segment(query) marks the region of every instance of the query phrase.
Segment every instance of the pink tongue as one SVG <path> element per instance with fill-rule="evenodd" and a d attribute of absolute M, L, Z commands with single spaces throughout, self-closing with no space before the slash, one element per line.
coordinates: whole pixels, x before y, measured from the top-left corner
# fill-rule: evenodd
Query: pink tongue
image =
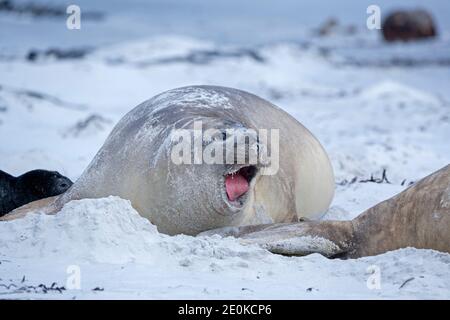
<path fill-rule="evenodd" d="M 239 197 L 247 192 L 249 188 L 249 185 L 247 181 L 241 174 L 238 173 L 234 175 L 227 175 L 225 179 L 225 185 L 228 198 L 232 201 L 236 200 Z"/>

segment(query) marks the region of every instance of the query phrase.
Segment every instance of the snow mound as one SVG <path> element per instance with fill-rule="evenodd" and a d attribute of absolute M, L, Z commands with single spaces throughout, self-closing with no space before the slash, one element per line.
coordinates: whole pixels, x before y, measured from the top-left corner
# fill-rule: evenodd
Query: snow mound
<path fill-rule="evenodd" d="M 28 214 L 25 218 L 0 224 L 0 239 L 1 255 L 11 258 L 49 258 L 57 260 L 69 259 L 84 262 L 95 262 L 119 264 L 133 262 L 148 264 L 164 261 L 170 263 L 180 260 L 180 264 L 190 264 L 189 259 L 197 257 L 204 258 L 217 258 L 232 257 L 257 258 L 264 254 L 270 255 L 261 248 L 242 246 L 234 238 L 222 239 L 218 236 L 197 238 L 183 235 L 172 237 L 158 233 L 157 228 L 135 211 L 128 200 L 124 200 L 118 197 L 111 196 L 107 198 L 75 200 L 67 203 L 57 215 L 47 215 L 36 212 Z"/>
<path fill-rule="evenodd" d="M 431 250 L 403 249 L 376 256 L 350 260 L 331 260 L 317 254 L 312 254 L 305 257 L 288 257 L 272 254 L 258 246 L 243 246 L 235 238 L 176 236 L 168 236 L 159 233 L 154 225 L 140 216 L 132 207 L 129 201 L 112 196 L 100 199 L 86 199 L 69 202 L 57 215 L 46 215 L 35 212 L 22 219 L 0 223 L 0 294 L 7 294 L 9 298 L 44 297 L 42 292 L 31 293 L 26 290 L 28 285 L 35 286 L 40 283 L 65 285 L 68 276 L 65 272 L 68 266 L 79 266 L 82 273 L 82 289 L 51 293 L 51 298 L 67 298 L 76 295 L 83 298 L 95 298 L 97 293 L 91 289 L 97 287 L 105 288 L 105 297 L 164 298 L 244 298 L 262 299 L 279 298 L 309 299 L 322 298 L 437 298 L 448 297 L 450 282 L 448 275 L 450 255 Z M 370 279 L 379 279 L 371 286 Z"/>

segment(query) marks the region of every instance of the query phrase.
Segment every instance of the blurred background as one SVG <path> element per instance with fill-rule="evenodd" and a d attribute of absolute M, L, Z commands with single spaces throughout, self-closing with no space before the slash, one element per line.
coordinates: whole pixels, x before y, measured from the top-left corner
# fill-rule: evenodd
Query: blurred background
<path fill-rule="evenodd" d="M 234 87 L 255 93 L 280 106 L 309 128 L 321 141 L 329 153 L 335 170 L 337 190 L 336 199 L 328 215 L 333 218 L 345 218 L 404 189 L 411 183 L 450 162 L 450 20 L 450 1 L 334 1 L 254 0 L 250 1 L 164 0 L 154 1 L 82 0 L 74 1 L 0 0 L 0 169 L 17 175 L 35 168 L 57 170 L 75 180 L 88 164 L 116 122 L 136 105 L 165 90 L 192 84 L 210 84 Z M 77 4 L 81 10 L 81 30 L 66 28 L 67 6 Z M 367 24 L 369 4 L 380 7 L 381 29 L 368 29 Z"/>
<path fill-rule="evenodd" d="M 384 16 L 394 10 L 425 7 L 439 23 L 443 35 L 448 37 L 450 4 L 444 0 L 421 1 L 417 0 L 379 0 L 375 1 L 363 0 L 344 0 L 337 3 L 331 0 L 302 1 L 290 0 L 277 1 L 269 0 L 223 1 L 189 0 L 180 1 L 172 0 L 94 0 L 60 1 L 2 0 L 0 3 L 10 3 L 17 8 L 32 4 L 43 9 L 60 10 L 62 17 L 52 14 L 37 14 L 23 13 L 20 18 L 13 14 L 7 15 L 4 9 L 0 22 L 1 49 L 22 48 L 46 48 L 50 46 L 98 46 L 117 43 L 163 34 L 174 34 L 214 41 L 224 44 L 255 45 L 267 44 L 282 41 L 310 41 L 311 31 L 318 27 L 329 18 L 334 18 L 344 25 L 353 26 L 360 32 L 367 34 L 366 20 L 368 16 L 366 10 L 368 6 L 374 4 L 379 6 Z M 86 20 L 82 22 L 82 29 L 77 32 L 69 32 L 60 22 L 66 18 L 65 8 L 72 4 L 77 4 L 86 15 Z"/>

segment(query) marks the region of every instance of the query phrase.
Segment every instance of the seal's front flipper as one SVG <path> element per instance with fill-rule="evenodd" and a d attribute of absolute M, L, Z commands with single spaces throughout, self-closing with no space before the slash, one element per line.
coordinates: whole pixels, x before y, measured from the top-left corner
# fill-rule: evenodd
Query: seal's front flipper
<path fill-rule="evenodd" d="M 272 224 L 237 227 L 228 227 L 208 231 L 200 234 L 206 236 L 216 234 L 223 236 L 233 236 L 239 238 L 241 243 L 246 244 L 255 244 L 259 245 L 273 253 L 287 255 L 295 255 L 299 256 L 306 255 L 313 253 L 319 253 L 327 257 L 334 257 L 344 255 L 352 248 L 353 227 L 350 221 L 321 221 L 315 222 L 309 221 L 307 222 Z"/>

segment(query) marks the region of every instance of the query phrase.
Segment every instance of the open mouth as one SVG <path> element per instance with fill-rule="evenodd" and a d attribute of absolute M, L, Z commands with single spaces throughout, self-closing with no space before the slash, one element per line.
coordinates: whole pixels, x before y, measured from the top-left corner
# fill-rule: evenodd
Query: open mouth
<path fill-rule="evenodd" d="M 256 175 L 257 171 L 257 166 L 244 166 L 235 171 L 230 172 L 224 175 L 225 181 L 225 190 L 228 202 L 236 207 L 242 207 L 245 202 L 247 193 L 250 188 L 250 184 L 252 180 Z"/>

